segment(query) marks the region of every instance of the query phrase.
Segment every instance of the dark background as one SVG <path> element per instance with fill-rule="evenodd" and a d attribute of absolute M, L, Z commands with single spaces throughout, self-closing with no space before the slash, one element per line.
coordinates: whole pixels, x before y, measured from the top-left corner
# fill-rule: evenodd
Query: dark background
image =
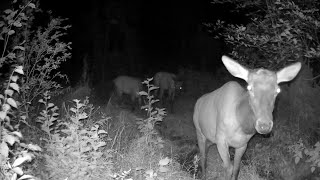
<path fill-rule="evenodd" d="M 221 64 L 221 55 L 227 53 L 228 49 L 222 40 L 218 40 L 211 37 L 215 34 L 208 33 L 206 27 L 201 24 L 204 22 L 214 22 L 218 19 L 234 23 L 245 23 L 245 17 L 239 13 L 232 13 L 233 6 L 229 5 L 214 5 L 208 0 L 197 1 L 167 0 L 158 1 L 138 0 L 134 1 L 126 0 L 99 0 L 89 1 L 61 0 L 49 1 L 40 1 L 40 7 L 44 10 L 52 10 L 54 17 L 59 16 L 69 18 L 69 22 L 72 26 L 65 40 L 72 41 L 72 59 L 65 63 L 61 70 L 69 75 L 72 84 L 76 84 L 82 72 L 83 62 L 83 58 L 86 57 L 89 63 L 89 72 L 91 80 L 91 84 L 96 84 L 100 82 L 112 79 L 116 76 L 122 74 L 141 77 L 151 77 L 158 71 L 167 71 L 177 73 L 178 69 L 182 67 L 201 71 L 214 72 Z M 7 1 L 1 1 L 0 6 L 2 10 L 9 6 Z"/>

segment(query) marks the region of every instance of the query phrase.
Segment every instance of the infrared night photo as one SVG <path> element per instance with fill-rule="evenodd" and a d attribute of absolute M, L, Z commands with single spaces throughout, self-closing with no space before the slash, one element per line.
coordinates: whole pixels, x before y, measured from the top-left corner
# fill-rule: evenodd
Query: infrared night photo
<path fill-rule="evenodd" d="M 0 180 L 197 180 L 320 180 L 320 42 L 320 2 L 308 0 L 272 0 L 268 1 L 228 0 L 174 0 L 151 1 L 143 0 L 95 0 L 91 1 L 61 0 L 0 0 Z"/>

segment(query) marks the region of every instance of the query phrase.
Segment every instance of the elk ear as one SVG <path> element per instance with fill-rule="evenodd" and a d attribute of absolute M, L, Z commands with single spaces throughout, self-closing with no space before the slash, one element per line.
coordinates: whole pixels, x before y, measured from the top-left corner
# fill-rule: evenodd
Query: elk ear
<path fill-rule="evenodd" d="M 234 76 L 242 79 L 246 81 L 248 80 L 249 70 L 244 67 L 232 59 L 226 56 L 222 56 L 222 61 L 225 66 L 230 73 Z"/>
<path fill-rule="evenodd" d="M 289 66 L 288 66 L 277 72 L 277 82 L 278 84 L 282 82 L 285 82 L 290 81 L 294 78 L 295 78 L 299 71 L 300 71 L 301 67 L 301 63 L 299 62 L 293 64 Z"/>

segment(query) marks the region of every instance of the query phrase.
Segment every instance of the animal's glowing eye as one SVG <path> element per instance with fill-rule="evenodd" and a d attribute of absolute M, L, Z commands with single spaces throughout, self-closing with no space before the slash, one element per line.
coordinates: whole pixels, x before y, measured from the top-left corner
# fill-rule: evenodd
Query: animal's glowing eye
<path fill-rule="evenodd" d="M 251 91 L 252 90 L 252 86 L 250 85 L 248 85 L 247 88 L 248 91 Z"/>
<path fill-rule="evenodd" d="M 276 90 L 277 93 L 280 93 L 281 91 L 282 90 L 278 87 Z"/>

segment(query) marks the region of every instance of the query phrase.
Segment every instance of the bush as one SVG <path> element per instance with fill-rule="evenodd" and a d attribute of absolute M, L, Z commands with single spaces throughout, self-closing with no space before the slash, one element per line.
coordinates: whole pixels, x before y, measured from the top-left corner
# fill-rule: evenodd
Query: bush
<path fill-rule="evenodd" d="M 108 133 L 100 128 L 100 124 L 95 124 L 91 127 L 84 127 L 84 121 L 90 121 L 88 113 L 92 111 L 91 107 L 88 100 L 81 102 L 78 100 L 74 100 L 74 106 L 70 108 L 70 112 L 65 117 L 69 117 L 63 121 L 58 119 L 58 108 L 51 103 L 49 103 L 50 97 L 47 92 L 44 95 L 44 99 L 40 99 L 39 102 L 43 104 L 45 108 L 37 119 L 37 122 L 42 124 L 41 129 L 46 132 L 46 137 L 42 139 L 46 141 L 46 153 L 44 156 L 46 160 L 46 169 L 49 173 L 48 178 L 59 179 L 63 179 L 67 178 L 71 180 L 76 179 L 104 179 L 111 174 L 112 166 L 111 158 L 112 158 L 111 150 L 103 151 L 101 149 L 107 144 L 103 139 Z"/>
<path fill-rule="evenodd" d="M 34 105 L 44 92 L 50 90 L 51 92 L 58 93 L 58 90 L 63 86 L 57 82 L 61 80 L 69 82 L 67 76 L 59 71 L 60 65 L 71 57 L 71 43 L 65 43 L 62 39 L 66 32 L 71 26 L 69 25 L 64 25 L 67 19 L 57 18 L 51 17 L 50 12 L 46 14 L 42 12 L 42 10 L 38 8 L 39 4 L 36 5 L 30 2 L 24 2 L 23 6 L 19 5 L 19 10 L 5 10 L 5 15 L 0 23 L 0 27 L 3 26 L 0 38 L 4 36 L 4 53 L 9 46 L 14 48 L 6 56 L 2 56 L 0 60 L 0 65 L 12 66 L 21 65 L 24 67 L 24 75 L 21 79 L 21 84 L 19 100 L 21 103 L 21 107 L 20 112 L 29 122 L 23 121 L 26 123 L 30 123 L 30 112 L 35 109 Z M 35 20 L 38 15 L 45 17 L 49 15 L 50 21 L 44 29 L 41 23 L 39 27 L 35 28 Z"/>
<path fill-rule="evenodd" d="M 25 26 L 28 19 L 24 12 L 36 8 L 33 3 L 28 2 L 24 6 L 20 6 L 20 11 L 16 11 L 9 9 L 5 11 L 5 15 L 2 17 L 4 21 L 0 21 L 0 26 L 1 30 L 0 35 L 0 40 L 4 40 L 4 45 L 1 57 L 0 58 L 0 67 L 4 71 L 3 64 L 9 65 L 7 78 L 8 80 L 3 85 L 4 94 L 0 94 L 0 103 L 1 107 L 0 116 L 0 138 L 1 142 L 0 149 L 0 163 L 1 179 L 34 179 L 33 176 L 25 174 L 22 169 L 22 165 L 25 165 L 25 162 L 30 162 L 34 157 L 34 153 L 30 152 L 41 151 L 41 148 L 36 145 L 21 143 L 22 135 L 17 126 L 12 126 L 12 118 L 15 118 L 16 111 L 18 110 L 20 104 L 17 100 L 17 96 L 14 94 L 21 92 L 21 88 L 18 82 L 19 77 L 24 76 L 23 66 L 20 66 L 23 59 L 20 54 L 25 52 L 25 48 L 20 45 L 14 45 L 9 47 L 10 36 L 14 36 L 17 28 Z M 9 52 L 8 55 L 4 53 Z"/>

